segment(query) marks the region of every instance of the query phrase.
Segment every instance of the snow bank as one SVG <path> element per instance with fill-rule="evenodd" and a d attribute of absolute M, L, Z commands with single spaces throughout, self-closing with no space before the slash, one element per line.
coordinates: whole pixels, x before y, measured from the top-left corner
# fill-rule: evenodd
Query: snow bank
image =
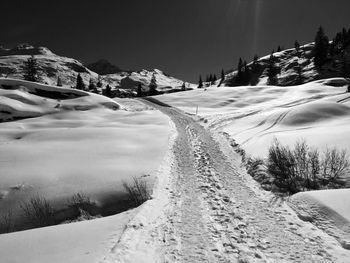
<path fill-rule="evenodd" d="M 90 263 L 101 262 L 113 246 L 115 241 L 120 238 L 126 226 L 138 210 L 131 210 L 120 214 L 108 217 L 88 221 L 42 228 L 38 229 L 0 235 L 0 246 L 1 262 L 21 263 L 25 262 L 48 263 L 59 263 L 63 262 L 70 263 L 80 263 L 78 262 Z"/>
<path fill-rule="evenodd" d="M 328 190 L 304 192 L 295 195 L 291 197 L 290 202 L 292 206 L 297 212 L 300 218 L 312 222 L 325 231 L 336 238 L 345 249 L 350 249 L 350 211 L 349 207 L 350 199 L 350 189 L 339 189 L 335 190 Z"/>
<path fill-rule="evenodd" d="M 87 110 L 100 107 L 106 107 L 115 110 L 120 108 L 119 104 L 112 100 L 103 96 L 69 88 L 65 88 L 46 85 L 25 81 L 12 79 L 0 79 L 0 121 L 7 121 L 31 117 L 36 117 L 48 114 L 61 112 L 65 110 Z"/>

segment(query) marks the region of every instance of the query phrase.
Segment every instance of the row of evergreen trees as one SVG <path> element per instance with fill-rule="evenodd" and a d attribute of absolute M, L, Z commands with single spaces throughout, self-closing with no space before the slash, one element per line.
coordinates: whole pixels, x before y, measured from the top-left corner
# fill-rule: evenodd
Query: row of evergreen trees
<path fill-rule="evenodd" d="M 330 61 L 335 62 L 335 56 L 341 60 L 342 66 L 340 74 L 344 77 L 350 77 L 350 53 L 349 49 L 350 43 L 350 30 L 343 29 L 341 32 L 337 33 L 336 37 L 330 42 L 322 27 L 320 27 L 316 34 L 314 47 L 311 54 L 314 59 L 314 66 L 320 71 L 325 64 Z M 267 63 L 262 63 L 258 61 L 258 55 L 254 56 L 253 62 L 248 65 L 246 61 L 239 58 L 236 75 L 235 75 L 228 80 L 228 84 L 233 86 L 246 85 L 255 85 L 259 77 L 263 72 L 265 70 L 268 80 L 268 85 L 278 85 L 278 75 L 281 70 L 278 66 L 277 61 L 274 55 L 275 51 L 273 50 Z M 302 84 L 304 80 L 302 74 L 302 64 L 295 67 L 297 75 L 296 82 L 295 84 Z M 206 85 L 213 85 L 217 82 L 216 75 L 211 74 L 205 79 Z M 218 87 L 226 80 L 226 77 L 223 69 L 222 72 L 221 77 Z M 298 41 L 295 41 L 294 46 L 295 50 L 300 53 L 301 47 Z M 203 88 L 204 84 L 201 75 L 199 78 L 198 88 Z M 284 48 L 278 45 L 277 52 L 281 52 Z"/>

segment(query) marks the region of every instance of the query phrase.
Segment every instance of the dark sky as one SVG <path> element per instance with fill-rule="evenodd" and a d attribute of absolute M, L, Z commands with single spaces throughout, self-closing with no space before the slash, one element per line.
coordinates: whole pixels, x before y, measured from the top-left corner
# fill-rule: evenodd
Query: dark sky
<path fill-rule="evenodd" d="M 32 0 L 17 0 L 1 2 L 0 27 L 0 43 L 6 47 L 11 47 L 19 43 L 27 43 L 46 46 L 58 54 L 76 58 L 84 62 L 92 62 L 102 57 L 125 69 L 158 68 L 170 74 L 188 81 L 197 82 L 198 74 L 219 73 L 223 69 L 235 68 L 239 57 L 250 61 L 256 52 L 259 56 L 268 54 L 279 45 L 286 47 L 292 47 L 295 40 L 304 43 L 313 41 L 317 28 L 322 25 L 330 38 L 344 27 L 350 28 L 350 0 L 344 0 L 147 0 L 102 0 L 96 1 L 68 0 L 52 1 Z"/>

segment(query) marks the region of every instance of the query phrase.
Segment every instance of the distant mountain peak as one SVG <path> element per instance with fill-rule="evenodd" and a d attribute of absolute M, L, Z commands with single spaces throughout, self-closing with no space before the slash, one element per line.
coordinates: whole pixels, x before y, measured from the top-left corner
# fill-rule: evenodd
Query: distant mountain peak
<path fill-rule="evenodd" d="M 100 75 L 105 75 L 118 73 L 123 71 L 119 68 L 119 67 L 112 64 L 107 60 L 105 59 L 99 59 L 99 60 L 93 63 L 86 65 L 86 67 Z"/>

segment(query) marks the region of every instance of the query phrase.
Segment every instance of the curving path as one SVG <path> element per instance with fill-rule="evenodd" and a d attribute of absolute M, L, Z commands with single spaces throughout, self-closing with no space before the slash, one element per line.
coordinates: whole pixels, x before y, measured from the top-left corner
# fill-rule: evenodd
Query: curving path
<path fill-rule="evenodd" d="M 283 202 L 274 202 L 272 195 L 260 189 L 256 184 L 245 172 L 241 165 L 240 158 L 229 145 L 228 141 L 221 135 L 209 131 L 192 117 L 175 108 L 169 107 L 152 99 L 151 105 L 169 116 L 176 127 L 178 134 L 172 147 L 173 161 L 167 186 L 165 190 L 168 194 L 168 202 L 165 206 L 157 208 L 164 210 L 162 218 L 148 224 L 138 248 L 157 247 L 151 250 L 157 252 L 157 258 L 153 262 L 346 262 L 346 257 L 349 252 L 343 249 L 335 240 L 313 226 L 309 223 L 301 221 L 289 207 Z M 133 252 L 129 251 L 127 260 L 123 260 L 123 256 L 118 258 L 119 262 L 133 262 Z M 152 262 L 145 253 L 143 262 Z M 134 263 L 140 260 L 135 258 Z"/>

